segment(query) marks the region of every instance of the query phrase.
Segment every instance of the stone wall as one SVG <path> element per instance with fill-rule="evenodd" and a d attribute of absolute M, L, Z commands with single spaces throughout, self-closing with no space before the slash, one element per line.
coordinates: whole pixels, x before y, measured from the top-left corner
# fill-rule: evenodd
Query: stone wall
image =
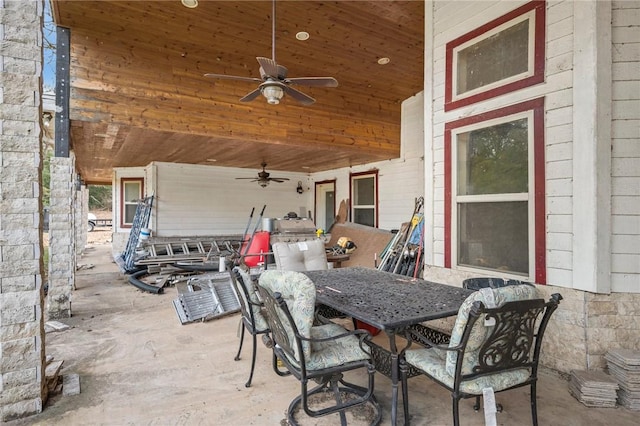
<path fill-rule="evenodd" d="M 597 294 L 576 290 L 551 286 L 538 286 L 539 291 L 547 298 L 552 293 L 559 293 L 564 297 L 553 317 L 546 334 L 543 349 L 542 364 L 566 373 L 573 369 L 596 370 L 604 370 L 606 366 L 605 356 L 608 350 L 615 348 L 630 349 L 640 351 L 640 295 L 632 293 Z"/>
<path fill-rule="evenodd" d="M 44 332 L 42 275 L 43 263 L 41 200 L 41 168 L 42 162 L 40 117 L 41 113 L 42 27 L 43 5 L 41 1 L 5 1 L 0 2 L 0 223 L 0 423 L 41 412 L 45 396 L 44 379 Z"/>
<path fill-rule="evenodd" d="M 49 275 L 48 312 L 49 318 L 54 319 L 70 318 L 71 314 L 71 293 L 75 286 L 76 249 L 75 224 L 75 215 L 74 202 L 78 192 L 75 188 L 75 177 L 74 170 L 75 160 L 72 155 L 70 158 L 58 157 L 52 157 L 50 163 L 50 185 L 51 189 L 50 198 L 49 243 Z"/>

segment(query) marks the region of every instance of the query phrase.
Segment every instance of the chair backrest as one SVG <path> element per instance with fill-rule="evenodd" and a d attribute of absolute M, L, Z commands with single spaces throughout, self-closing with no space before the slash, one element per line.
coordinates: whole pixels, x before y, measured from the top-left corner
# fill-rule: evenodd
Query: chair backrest
<path fill-rule="evenodd" d="M 532 286 L 534 285 L 530 283 L 525 281 L 512 279 L 508 279 L 493 277 L 479 277 L 473 278 L 465 279 L 462 283 L 463 288 L 471 290 L 478 290 L 482 288 L 498 288 L 513 285 L 519 285 L 524 284 Z"/>
<path fill-rule="evenodd" d="M 276 264 L 277 270 L 294 271 L 325 270 L 328 268 L 325 248 L 323 240 L 318 239 L 311 240 L 292 243 L 278 242 L 272 244 L 272 248 Z"/>
<path fill-rule="evenodd" d="M 243 316 L 252 328 L 264 328 L 264 324 L 259 323 L 262 318 L 261 307 L 261 303 L 256 292 L 256 289 L 250 276 L 245 270 L 240 267 L 235 267 L 229 271 L 233 287 L 237 295 L 240 302 L 241 312 Z"/>
<path fill-rule="evenodd" d="M 471 294 L 462 304 L 451 335 L 450 347 L 462 346 L 460 352 L 452 351 L 448 352 L 445 368 L 448 373 L 454 377 L 465 376 L 470 377 L 521 368 L 537 367 L 539 347 L 549 316 L 554 311 L 561 296 L 554 303 L 550 302 L 545 304 L 544 300 L 538 298 L 536 287 L 529 285 L 514 285 L 498 288 L 485 288 Z M 539 315 L 544 312 L 543 321 L 538 321 Z M 462 357 L 459 361 L 459 352 Z"/>
<path fill-rule="evenodd" d="M 282 348 L 290 359 L 301 364 L 303 359 L 309 358 L 311 349 L 308 341 L 302 340 L 296 336 L 302 336 L 310 339 L 313 324 L 316 293 L 315 284 L 304 274 L 294 271 L 267 270 L 262 273 L 259 279 L 258 288 L 263 302 L 267 311 L 267 318 L 274 342 Z"/>

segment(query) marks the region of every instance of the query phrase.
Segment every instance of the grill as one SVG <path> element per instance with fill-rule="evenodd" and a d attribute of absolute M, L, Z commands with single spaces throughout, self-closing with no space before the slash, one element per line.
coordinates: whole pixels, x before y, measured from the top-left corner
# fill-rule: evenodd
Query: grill
<path fill-rule="evenodd" d="M 311 219 L 305 218 L 294 218 L 290 219 L 286 218 L 274 219 L 273 231 L 270 236 L 270 243 L 272 244 L 276 242 L 295 242 L 311 240 L 317 238 L 316 233 L 316 228 L 314 223 Z"/>

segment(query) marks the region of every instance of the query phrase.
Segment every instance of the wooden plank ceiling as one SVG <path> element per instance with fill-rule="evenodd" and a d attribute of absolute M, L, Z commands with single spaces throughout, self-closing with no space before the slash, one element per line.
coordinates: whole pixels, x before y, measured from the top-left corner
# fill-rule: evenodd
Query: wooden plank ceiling
<path fill-rule="evenodd" d="M 71 30 L 71 141 L 80 175 L 89 183 L 111 183 L 112 167 L 144 166 L 153 161 L 163 161 L 259 169 L 263 160 L 270 170 L 313 172 L 399 157 L 401 101 L 423 90 L 423 55 L 424 3 L 420 1 L 279 1 L 276 5 L 276 61 L 289 69 L 288 77 L 333 76 L 340 82 L 338 88 L 295 87 L 317 100 L 312 106 L 303 106 L 285 95 L 279 105 L 269 105 L 262 96 L 246 104 L 238 100 L 258 86 L 250 82 L 205 78 L 205 72 L 260 78 L 256 56 L 271 57 L 272 3 L 268 1 L 200 1 L 196 9 L 185 8 L 180 1 L 74 1 L 52 0 L 55 22 Z M 298 41 L 295 36 L 301 30 L 311 34 L 307 41 Z M 382 56 L 391 59 L 388 65 L 377 64 Z"/>

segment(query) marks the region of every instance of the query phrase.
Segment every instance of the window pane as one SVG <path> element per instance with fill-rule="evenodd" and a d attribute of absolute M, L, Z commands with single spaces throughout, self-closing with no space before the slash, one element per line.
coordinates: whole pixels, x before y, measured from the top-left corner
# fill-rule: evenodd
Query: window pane
<path fill-rule="evenodd" d="M 503 194 L 528 192 L 528 120 L 525 118 L 464 133 L 457 135 L 457 185 L 458 195 Z"/>
<path fill-rule="evenodd" d="M 528 71 L 529 45 L 529 20 L 527 19 L 494 35 L 480 41 L 458 52 L 457 57 L 458 62 L 457 71 L 457 94 L 461 94 Z"/>
<path fill-rule="evenodd" d="M 125 214 L 124 223 L 129 224 L 133 223 L 134 218 L 137 207 L 137 204 L 128 204 L 124 206 Z"/>
<path fill-rule="evenodd" d="M 353 179 L 354 191 L 354 205 L 375 205 L 375 193 L 374 189 L 375 179 L 374 177 L 369 177 L 365 178 Z"/>
<path fill-rule="evenodd" d="M 528 275 L 529 271 L 528 242 L 528 207 L 527 202 L 499 202 L 495 203 L 464 203 L 458 205 L 459 222 L 458 265 L 469 266 Z"/>
<path fill-rule="evenodd" d="M 125 201 L 134 201 L 140 199 L 141 195 L 140 194 L 140 182 L 124 182 L 124 197 Z"/>
<path fill-rule="evenodd" d="M 375 226 L 375 210 L 372 208 L 359 208 L 354 210 L 353 214 L 354 216 L 353 221 L 356 223 L 373 227 Z"/>

